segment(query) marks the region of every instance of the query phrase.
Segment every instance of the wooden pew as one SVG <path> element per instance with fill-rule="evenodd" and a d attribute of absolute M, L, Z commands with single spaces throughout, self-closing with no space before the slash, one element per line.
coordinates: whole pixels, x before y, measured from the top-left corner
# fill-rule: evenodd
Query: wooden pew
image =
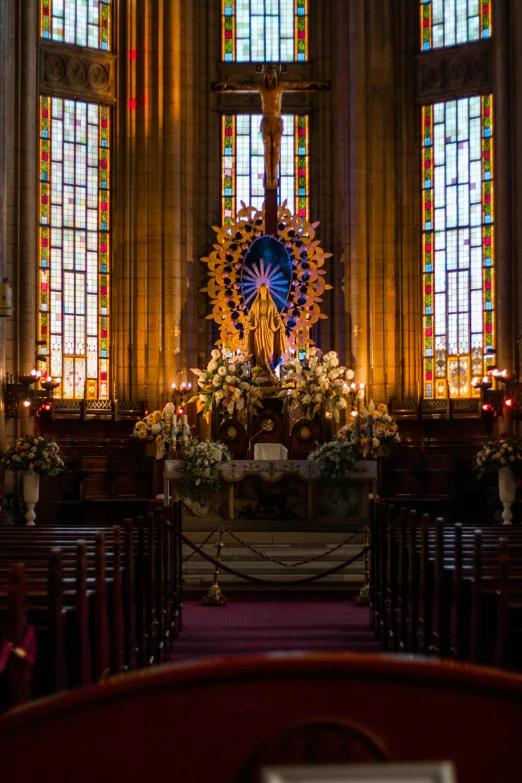
<path fill-rule="evenodd" d="M 479 557 L 476 552 L 476 534 L 474 525 L 449 525 L 443 519 L 435 520 L 424 514 L 421 526 L 414 511 L 407 520 L 405 509 L 398 513 L 391 507 L 387 509 L 386 535 L 383 535 L 384 510 L 378 512 L 378 528 L 373 539 L 376 549 L 373 560 L 375 571 L 372 587 L 373 607 L 376 632 L 383 648 L 465 658 L 492 663 L 502 660 L 503 643 L 500 637 L 509 638 L 518 632 L 522 642 L 522 529 L 487 527 L 479 535 L 483 541 Z M 500 593 L 501 569 L 499 562 L 499 532 L 507 534 L 511 551 L 510 599 L 506 599 L 508 585 Z M 486 641 L 482 629 L 496 629 L 499 607 L 504 607 L 504 614 L 498 625 L 499 633 L 490 632 Z M 480 577 L 484 570 L 485 580 Z"/>
<path fill-rule="evenodd" d="M 146 522 L 142 519 L 136 529 L 128 519 L 125 524 L 125 539 L 123 548 L 120 528 L 73 527 L 0 528 L 0 628 L 2 624 L 2 611 L 7 619 L 7 580 L 13 562 L 24 562 L 24 600 L 28 605 L 29 617 L 36 618 L 40 639 L 46 638 L 46 649 L 49 653 L 50 666 L 45 667 L 38 658 L 36 669 L 38 694 L 105 678 L 136 666 L 167 662 L 170 656 L 175 628 L 175 569 L 173 565 L 174 541 L 169 520 L 150 514 Z M 7 637 L 12 632 L 6 627 Z"/>
<path fill-rule="evenodd" d="M 72 769 L 75 781 L 109 783 L 122 779 L 130 783 L 149 779 L 151 773 L 175 781 L 258 782 L 260 768 L 270 765 L 346 763 L 346 759 L 360 763 L 433 761 L 441 758 L 454 761 L 458 783 L 519 782 L 522 765 L 522 747 L 518 731 L 522 721 L 522 678 L 508 673 L 431 660 L 410 661 L 391 656 L 299 655 L 282 656 L 252 656 L 198 662 L 191 665 L 161 667 L 154 671 L 117 678 L 100 688 L 79 689 L 17 710 L 0 718 L 0 755 L 5 779 L 29 783 L 39 780 L 70 780 Z M 204 750 L 199 741 L 202 717 L 215 715 L 216 705 L 228 705 L 234 709 L 221 709 L 212 731 L 206 732 Z"/>

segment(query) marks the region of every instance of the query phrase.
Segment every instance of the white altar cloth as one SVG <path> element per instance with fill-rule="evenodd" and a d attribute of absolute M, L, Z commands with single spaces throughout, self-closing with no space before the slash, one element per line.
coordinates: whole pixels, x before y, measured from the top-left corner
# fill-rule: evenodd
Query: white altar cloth
<path fill-rule="evenodd" d="M 288 457 L 288 451 L 283 444 L 261 443 L 256 443 L 254 447 L 254 460 L 270 460 L 274 461 L 286 460 Z"/>

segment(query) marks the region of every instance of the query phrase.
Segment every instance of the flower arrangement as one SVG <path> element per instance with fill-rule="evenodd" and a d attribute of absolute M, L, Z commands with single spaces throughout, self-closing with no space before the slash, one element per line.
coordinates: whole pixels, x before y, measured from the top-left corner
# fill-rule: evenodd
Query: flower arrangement
<path fill-rule="evenodd" d="M 477 453 L 475 467 L 478 471 L 480 479 L 488 473 L 499 471 L 504 468 L 509 468 L 512 474 L 515 479 L 522 475 L 522 440 L 509 436 L 506 434 L 501 434 L 498 438 L 487 441 L 479 452 Z"/>
<path fill-rule="evenodd" d="M 56 442 L 45 435 L 23 433 L 5 452 L 1 460 L 4 470 L 14 472 L 31 470 L 47 479 L 55 477 L 64 470 L 64 462 L 60 454 L 60 449 Z"/>
<path fill-rule="evenodd" d="M 346 441 L 336 440 L 322 445 L 309 454 L 308 459 L 317 462 L 324 477 L 332 481 L 339 481 L 347 478 L 354 465 L 356 457 L 356 451 L 352 443 Z"/>
<path fill-rule="evenodd" d="M 207 420 L 210 420 L 212 403 L 214 399 L 226 419 L 242 412 L 249 397 L 252 404 L 257 407 L 263 407 L 259 397 L 259 386 L 258 379 L 262 372 L 251 368 L 246 355 L 231 355 L 229 351 L 214 349 L 211 354 L 211 358 L 206 370 L 192 369 L 191 371 L 198 376 L 199 394 L 194 396 L 189 402 L 197 402 L 197 413 L 203 413 Z"/>
<path fill-rule="evenodd" d="M 380 456 L 388 457 L 398 447 L 400 440 L 397 422 L 390 416 L 386 405 L 382 403 L 376 406 L 371 400 L 367 409 L 363 408 L 360 415 L 351 417 L 347 424 L 340 428 L 336 437 L 342 441 L 351 443 L 355 446 L 359 455 L 374 458 Z"/>
<path fill-rule="evenodd" d="M 311 418 L 321 410 L 321 405 L 325 406 L 326 411 L 331 413 L 335 420 L 339 422 L 339 413 L 341 409 L 347 409 L 353 402 L 355 394 L 348 382 L 353 380 L 354 373 L 351 369 L 347 369 L 339 364 L 339 360 L 335 351 L 330 351 L 323 356 L 318 348 L 312 347 L 309 352 L 309 356 L 302 359 L 296 357 L 285 363 L 283 367 L 283 382 L 285 389 L 280 396 L 288 397 L 291 411 L 301 407 L 303 414 Z"/>
<path fill-rule="evenodd" d="M 135 439 L 144 443 L 163 443 L 164 448 L 168 449 L 168 445 L 170 437 L 171 423 L 171 417 L 164 411 L 163 413 L 156 409 L 154 412 L 145 416 L 137 421 L 133 430 L 130 436 Z"/>
<path fill-rule="evenodd" d="M 218 441 L 201 441 L 195 438 L 188 443 L 183 453 L 182 478 L 182 496 L 197 500 L 202 503 L 210 497 L 213 492 L 219 490 L 221 483 L 221 473 L 219 469 L 219 464 L 224 461 L 230 461 L 232 457 L 227 447 Z"/>

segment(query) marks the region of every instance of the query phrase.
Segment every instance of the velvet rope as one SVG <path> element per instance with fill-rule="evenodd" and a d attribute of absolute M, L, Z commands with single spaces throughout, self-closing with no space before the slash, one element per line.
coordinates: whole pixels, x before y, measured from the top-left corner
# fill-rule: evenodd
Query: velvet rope
<path fill-rule="evenodd" d="M 200 550 L 199 553 L 202 557 L 212 563 L 215 567 L 225 570 L 233 575 L 248 581 L 261 584 L 280 585 L 296 585 L 310 583 L 336 573 L 354 562 L 366 553 L 371 547 L 367 546 L 354 556 L 348 560 L 322 573 L 301 579 L 288 581 L 263 579 L 239 572 L 228 566 L 222 561 L 218 561 L 214 558 Z M 178 531 L 182 541 L 193 549 L 198 549 L 184 534 Z"/>
<path fill-rule="evenodd" d="M 227 528 L 215 528 L 209 534 L 203 542 L 199 546 L 193 545 L 193 550 L 191 554 L 183 558 L 183 562 L 187 562 L 196 554 L 201 553 L 202 550 L 215 533 L 220 532 L 228 534 L 243 546 L 262 558 L 268 561 L 284 567 L 299 567 L 324 558 L 351 542 L 355 537 L 363 532 L 365 528 L 361 528 L 353 533 L 350 537 L 325 552 L 314 556 L 308 559 L 291 563 L 277 559 L 265 554 L 241 539 L 235 534 Z M 320 546 L 316 544 L 312 546 Z"/>
<path fill-rule="evenodd" d="M 222 528 L 223 532 L 228 534 L 242 545 L 254 553 L 266 560 L 285 567 L 296 567 L 309 564 L 310 563 L 324 558 L 336 551 L 343 546 L 348 544 L 358 535 L 363 532 L 364 528 L 362 528 L 356 531 L 347 539 L 323 553 L 317 555 L 305 560 L 290 563 L 276 559 L 261 552 L 251 545 L 244 541 L 243 541 L 235 534 L 227 528 Z M 317 544 L 312 546 L 318 546 Z"/>
<path fill-rule="evenodd" d="M 263 579 L 239 572 L 227 565 L 222 560 L 218 561 L 214 558 L 192 543 L 192 541 L 180 531 L 175 528 L 175 533 L 180 536 L 181 540 L 205 559 L 210 562 L 216 567 L 224 570 L 239 578 L 255 583 L 275 585 L 299 585 L 314 582 L 338 572 L 344 568 L 350 565 L 371 550 L 374 545 L 371 543 L 364 547 L 353 557 L 322 573 L 301 579 L 288 581 Z M 383 533 L 381 538 L 386 536 L 400 522 L 398 518 L 389 525 Z M 222 531 L 228 533 L 236 539 L 235 535 L 225 528 L 221 528 Z M 349 540 L 362 531 L 357 531 Z M 219 528 L 211 532 L 212 534 L 220 530 Z M 342 544 L 335 547 L 339 548 Z M 311 560 L 318 559 L 313 557 Z"/>

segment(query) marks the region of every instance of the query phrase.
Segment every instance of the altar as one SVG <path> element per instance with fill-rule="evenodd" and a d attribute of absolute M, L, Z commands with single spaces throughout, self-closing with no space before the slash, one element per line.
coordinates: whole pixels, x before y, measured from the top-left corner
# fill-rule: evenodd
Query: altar
<path fill-rule="evenodd" d="M 323 351 L 314 341 L 315 328 L 327 315 L 320 310 L 324 292 L 333 287 L 325 281 L 332 253 L 325 252 L 316 236 L 318 224 L 291 203 L 278 203 L 278 169 L 281 135 L 268 132 L 268 127 L 282 129 L 282 121 L 261 125 L 265 152 L 265 199 L 262 206 L 242 205 L 219 226 L 212 226 L 216 234 L 211 251 L 200 260 L 207 266 L 207 283 L 201 290 L 209 296 L 208 320 L 214 321 L 217 336 L 206 366 L 189 369 L 196 378 L 192 395 L 184 396 L 191 384 L 187 379 L 156 422 L 136 436 L 163 443 L 167 457 L 164 464 L 164 498 L 183 499 L 184 514 L 210 522 L 236 520 L 282 522 L 300 527 L 328 520 L 358 525 L 368 524 L 371 497 L 377 497 L 377 456 L 385 454 L 398 439 L 397 428 L 384 405 L 366 399 L 365 379 L 357 378 L 332 349 Z M 292 89 L 328 89 L 328 83 L 279 81 L 278 70 L 265 65 L 263 81 L 245 84 L 216 83 L 215 90 L 257 90 L 262 97 L 263 113 L 280 117 L 282 91 Z"/>
<path fill-rule="evenodd" d="M 201 517 L 216 515 L 228 521 L 241 517 L 247 518 L 249 509 L 254 519 L 257 507 L 264 518 L 272 514 L 274 518 L 301 518 L 305 520 L 346 517 L 363 523 L 368 521 L 370 514 L 369 497 L 376 498 L 377 484 L 377 460 L 359 460 L 342 483 L 328 486 L 326 493 L 319 466 L 313 460 L 233 460 L 219 464 L 222 481 L 222 494 L 218 493 L 207 503 L 198 505 L 189 498 L 185 498 L 185 510 L 187 514 Z M 164 467 L 164 497 L 180 498 L 182 460 L 166 460 Z M 270 492 L 273 487 L 282 483 L 284 491 Z"/>

